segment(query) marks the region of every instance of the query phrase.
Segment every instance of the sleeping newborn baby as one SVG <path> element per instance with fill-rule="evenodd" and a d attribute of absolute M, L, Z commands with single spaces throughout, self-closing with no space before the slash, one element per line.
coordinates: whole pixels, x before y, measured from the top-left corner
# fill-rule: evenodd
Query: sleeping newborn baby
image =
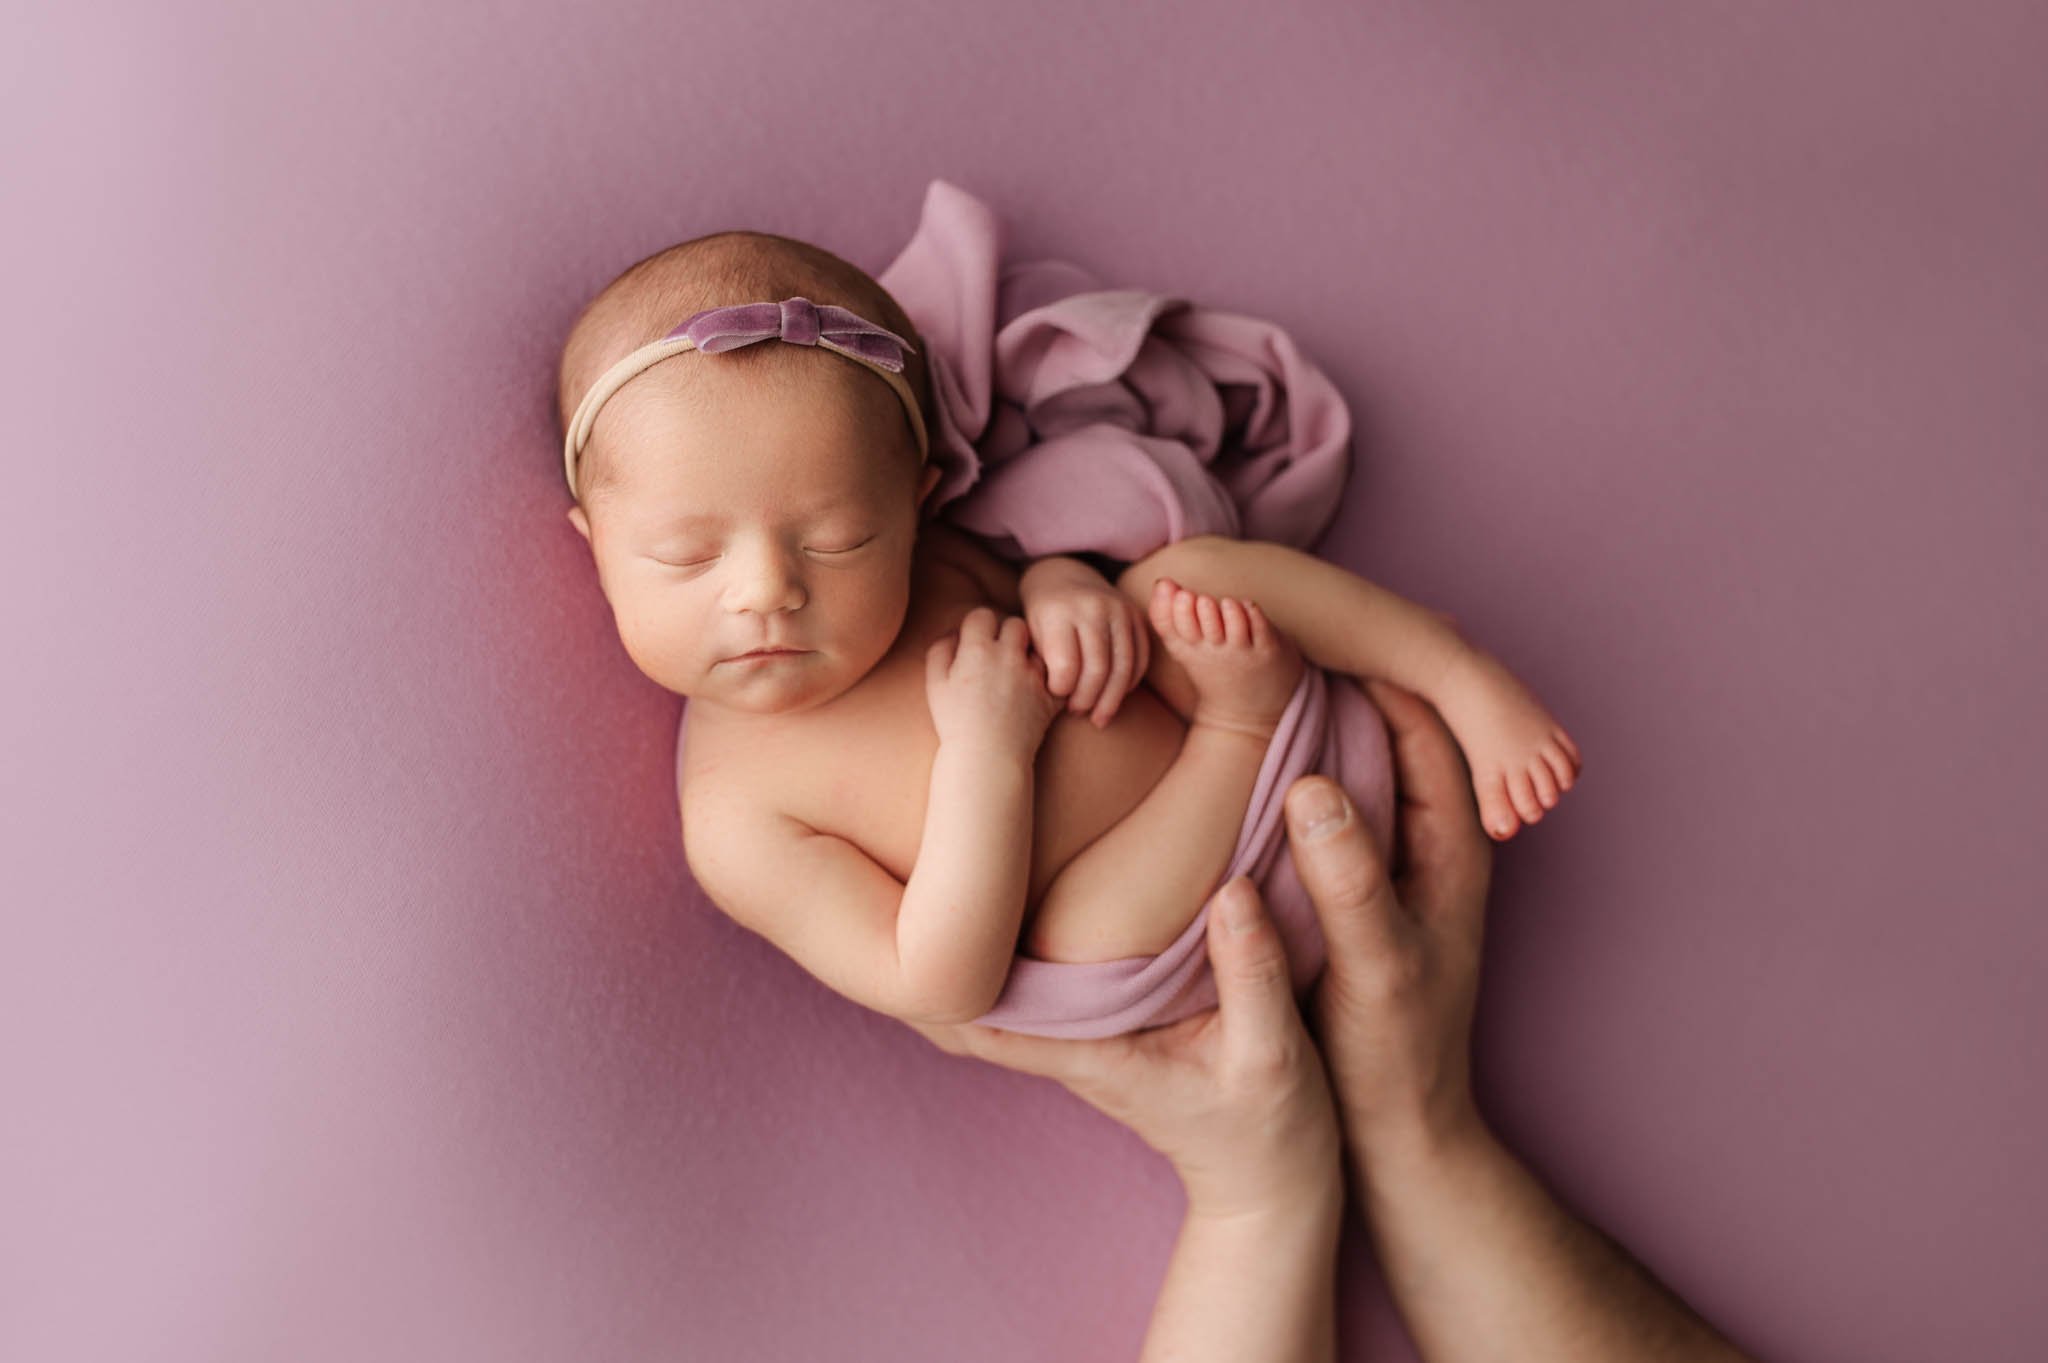
<path fill-rule="evenodd" d="M 1430 699 L 1465 750 L 1485 825 L 1503 839 L 1553 806 L 1580 770 L 1574 742 L 1516 679 L 1437 616 L 1316 557 L 1277 545 L 1204 536 L 1177 542 L 1109 577 L 1067 555 L 1014 567 L 965 532 L 920 514 L 940 476 L 929 458 L 930 371 L 907 315 L 870 276 L 821 248 L 767 233 L 724 232 L 674 246 L 627 269 L 582 310 L 565 345 L 558 386 L 571 521 L 588 542 L 624 648 L 645 676 L 687 699 L 678 779 L 686 861 L 708 899 L 845 997 L 915 1025 L 975 1020 L 989 1013 L 1019 952 L 1043 962 L 1107 962 L 1156 954 L 1183 933 L 1221 881 L 1269 744 L 1307 665 L 1382 677 Z"/>

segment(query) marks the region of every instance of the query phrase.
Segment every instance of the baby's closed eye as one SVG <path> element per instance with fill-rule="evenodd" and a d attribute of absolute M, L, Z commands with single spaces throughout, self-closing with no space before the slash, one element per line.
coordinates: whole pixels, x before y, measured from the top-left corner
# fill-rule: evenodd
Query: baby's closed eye
<path fill-rule="evenodd" d="M 716 561 L 722 555 L 714 554 L 697 557 L 674 559 L 649 554 L 649 558 L 664 565 L 678 568 L 699 566 Z M 843 547 L 807 547 L 807 553 L 833 555 L 848 554 L 873 542 L 879 535 L 875 534 Z"/>
<path fill-rule="evenodd" d="M 832 554 L 841 553 L 849 553 L 870 543 L 879 536 L 871 535 L 866 538 L 844 548 L 837 549 L 821 548 L 813 551 L 815 552 Z"/>

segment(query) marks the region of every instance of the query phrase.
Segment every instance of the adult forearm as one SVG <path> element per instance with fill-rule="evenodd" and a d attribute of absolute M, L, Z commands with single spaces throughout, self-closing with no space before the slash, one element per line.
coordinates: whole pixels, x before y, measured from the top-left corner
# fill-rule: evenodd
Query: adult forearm
<path fill-rule="evenodd" d="M 1331 1186 L 1306 1203 L 1253 1214 L 1212 1217 L 1190 1205 L 1159 1293 L 1141 1357 L 1143 1363 L 1258 1360 L 1262 1363 L 1321 1363 L 1334 1358 L 1334 1281 L 1343 1205 L 1341 1180 L 1332 1179 Z"/>
<path fill-rule="evenodd" d="M 925 820 L 918 854 L 897 914 L 898 956 L 911 998 L 924 1001 L 934 1021 L 964 1021 L 985 1013 L 999 994 L 1013 959 L 1027 892 L 1031 857 L 1034 783 L 1033 753 L 941 743 L 933 763 Z"/>
<path fill-rule="evenodd" d="M 1476 1119 L 1462 1132 L 1393 1154 L 1353 1156 L 1361 1203 L 1389 1289 L 1422 1356 L 1429 1363 L 1478 1363 L 1512 1357 L 1522 1363 L 1744 1363 L 1746 1358 L 1601 1231 L 1566 1211 L 1518 1159 Z"/>

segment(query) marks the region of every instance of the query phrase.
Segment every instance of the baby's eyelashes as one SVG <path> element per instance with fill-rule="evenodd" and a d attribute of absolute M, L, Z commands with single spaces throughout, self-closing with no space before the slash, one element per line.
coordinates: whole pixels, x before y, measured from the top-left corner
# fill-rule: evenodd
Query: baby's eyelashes
<path fill-rule="evenodd" d="M 877 536 L 871 535 L 856 543 L 841 549 L 818 549 L 812 551 L 817 553 L 834 554 L 849 553 L 872 542 Z"/>
<path fill-rule="evenodd" d="M 701 566 L 717 561 L 722 555 L 714 554 L 702 557 L 685 559 L 672 559 L 650 554 L 644 556 L 656 562 L 676 568 Z M 836 556 L 851 553 L 866 546 L 877 539 L 879 535 L 871 535 L 850 545 L 835 548 L 823 547 L 807 547 L 806 552 L 819 555 Z"/>

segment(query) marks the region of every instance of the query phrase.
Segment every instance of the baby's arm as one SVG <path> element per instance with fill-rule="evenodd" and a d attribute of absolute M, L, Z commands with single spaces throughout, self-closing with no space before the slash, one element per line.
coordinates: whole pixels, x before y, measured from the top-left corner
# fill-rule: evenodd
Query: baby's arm
<path fill-rule="evenodd" d="M 687 861 L 706 895 L 735 921 L 760 934 L 826 985 L 863 1006 L 910 1022 L 964 1022 L 990 1010 L 1007 979 L 1026 897 L 1031 841 L 1015 832 L 1031 826 L 1034 774 L 1030 755 L 942 742 L 935 759 L 919 855 L 907 885 L 848 841 L 811 828 L 760 798 L 733 795 L 694 804 L 683 822 Z"/>
<path fill-rule="evenodd" d="M 1377 677 L 1424 697 L 1440 712 L 1466 756 L 1484 824 L 1497 839 L 1512 836 L 1521 822 L 1535 823 L 1574 784 L 1582 765 L 1578 745 L 1518 679 L 1490 655 L 1463 640 L 1447 619 L 1311 554 L 1266 541 L 1197 536 L 1175 543 L 1132 566 L 1117 582 L 1126 594 L 1140 599 L 1159 575 L 1199 591 L 1249 598 L 1319 666 L 1358 677 Z"/>
<path fill-rule="evenodd" d="M 693 800 L 684 820 L 685 855 L 708 896 L 737 921 L 763 935 L 825 984 L 867 1007 L 913 1023 L 965 1022 L 990 1011 L 1007 980 L 1029 887 L 1036 752 L 1059 702 L 1046 691 L 1042 665 L 1028 656 L 1026 621 L 976 606 L 956 630 L 927 649 L 927 697 L 937 740 L 918 855 L 907 883 L 899 880 L 852 844 L 797 821 L 763 790 L 728 787 L 716 799 Z"/>
<path fill-rule="evenodd" d="M 916 861 L 902 896 L 896 931 L 897 948 L 906 973 L 921 982 L 934 1021 L 968 1021 L 992 1009 L 1008 976 L 1026 902 L 1032 850 L 1035 749 L 942 740 L 934 758 L 923 831 Z"/>

